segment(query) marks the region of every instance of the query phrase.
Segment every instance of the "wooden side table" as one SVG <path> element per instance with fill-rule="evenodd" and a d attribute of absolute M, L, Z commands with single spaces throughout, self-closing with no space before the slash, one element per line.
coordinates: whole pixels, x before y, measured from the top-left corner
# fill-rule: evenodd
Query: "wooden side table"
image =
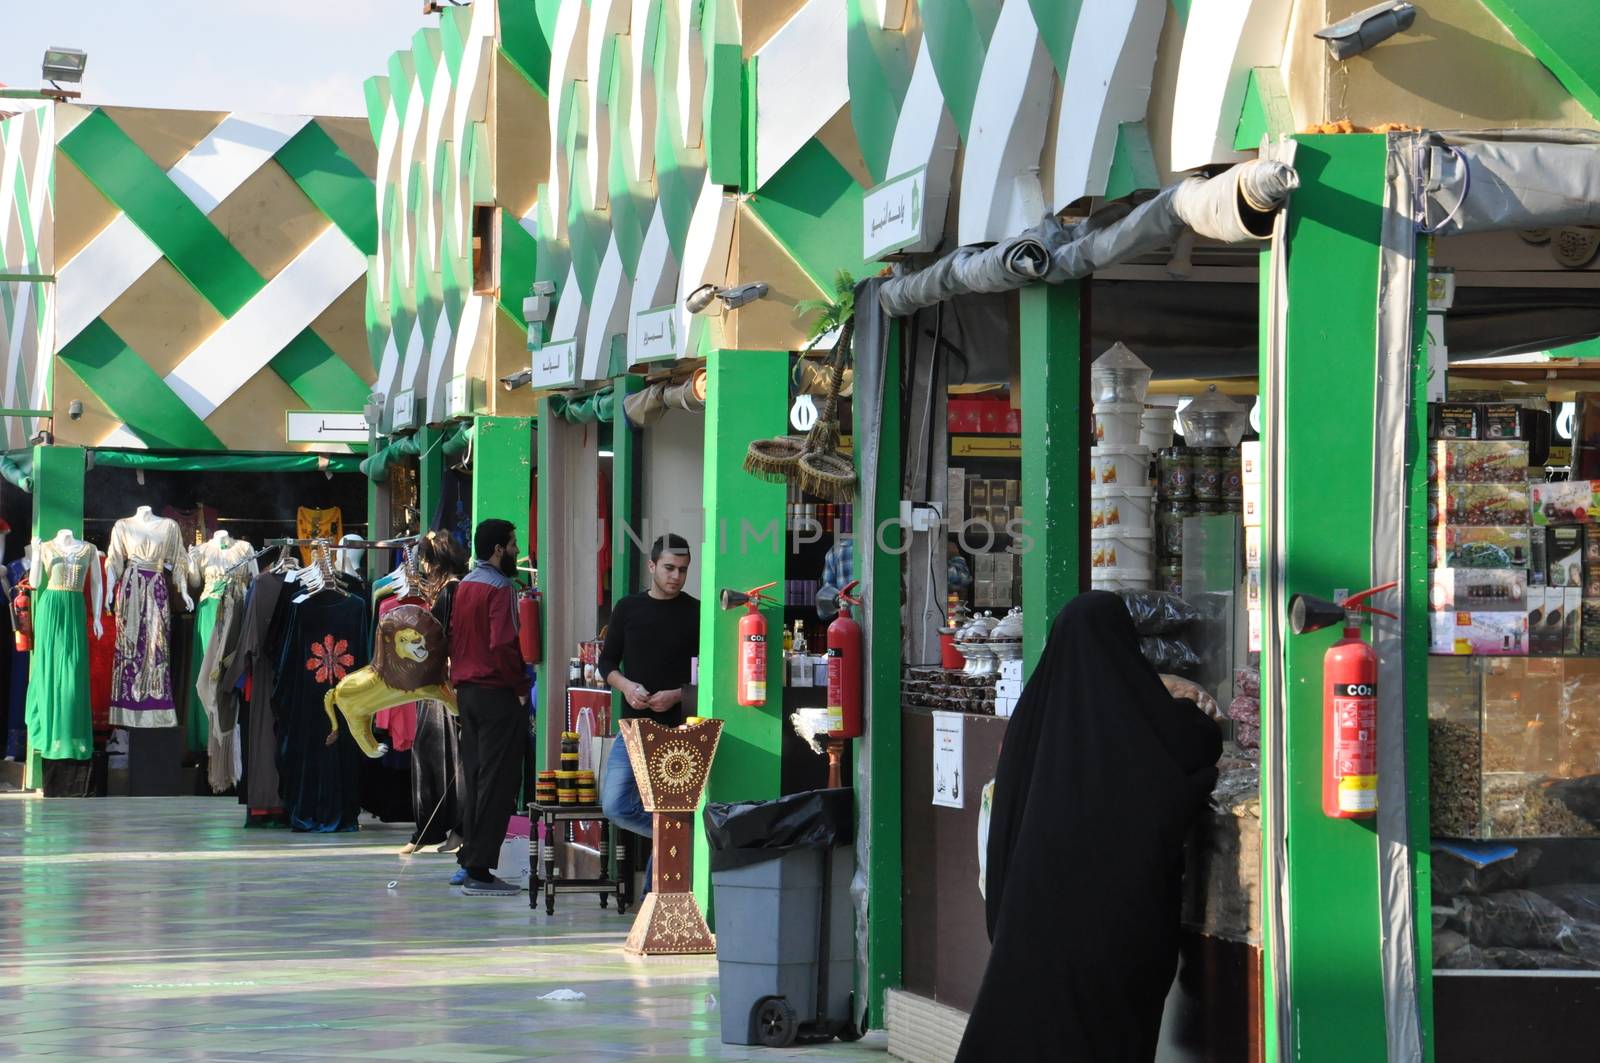
<path fill-rule="evenodd" d="M 600 805 L 548 805 L 536 803 L 529 806 L 530 818 L 542 822 L 544 830 L 532 823 L 529 842 L 530 880 L 530 908 L 536 908 L 542 891 L 547 915 L 554 915 L 556 894 L 598 893 L 601 907 L 606 907 L 611 896 L 616 896 L 618 914 L 625 914 L 632 903 L 630 874 L 626 865 L 625 847 L 618 844 L 617 828 L 607 822 Z M 602 820 L 600 862 L 604 870 L 615 858 L 616 878 L 574 879 L 558 878 L 555 873 L 555 846 L 542 840 L 541 835 L 553 839 L 558 824 L 568 822 Z"/>

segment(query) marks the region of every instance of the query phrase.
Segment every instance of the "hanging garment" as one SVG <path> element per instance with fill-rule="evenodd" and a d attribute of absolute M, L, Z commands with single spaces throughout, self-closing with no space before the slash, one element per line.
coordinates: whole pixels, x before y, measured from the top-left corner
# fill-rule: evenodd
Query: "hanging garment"
<path fill-rule="evenodd" d="M 29 653 L 16 648 L 14 624 L 8 624 L 9 637 L 4 652 L 9 658 L 9 674 L 7 688 L 7 719 L 4 755 L 7 760 L 22 761 L 26 755 L 27 738 L 25 704 L 29 673 Z M 17 588 L 27 575 L 27 563 L 20 559 L 6 566 L 4 586 L 8 603 L 14 597 Z M 11 611 L 8 607 L 6 614 L 11 621 Z"/>
<path fill-rule="evenodd" d="M 424 700 L 416 704 L 417 721 L 416 732 L 411 751 L 411 770 L 416 828 L 411 839 L 413 846 L 441 845 L 453 833 L 459 835 L 461 814 L 460 790 L 459 723 L 440 701 Z"/>
<path fill-rule="evenodd" d="M 199 503 L 193 510 L 182 510 L 169 506 L 161 510 L 161 517 L 175 521 L 179 525 L 181 543 L 185 549 L 210 539 L 219 526 L 219 510 Z"/>
<path fill-rule="evenodd" d="M 120 727 L 174 727 L 177 722 L 174 694 L 170 604 L 172 588 L 186 582 L 186 552 L 180 527 L 174 520 L 134 518 L 120 519 L 113 527 L 106 557 L 106 571 L 115 581 L 111 611 L 116 618 L 117 635 L 112 670 L 111 723 Z"/>
<path fill-rule="evenodd" d="M 341 728 L 332 747 L 324 741 L 332 731 L 323 705 L 326 693 L 350 672 L 367 664 L 369 640 L 366 602 L 358 598 L 325 591 L 290 607 L 284 627 L 273 704 L 283 727 L 283 758 L 279 769 L 292 828 L 297 831 L 334 832 L 357 830 L 360 809 L 359 772 L 362 756 L 347 727 Z"/>
<path fill-rule="evenodd" d="M 82 594 L 92 565 L 97 564 L 97 552 L 93 544 L 83 543 L 71 551 L 62 551 L 52 539 L 36 545 L 36 565 L 44 570 L 43 587 L 35 592 L 32 613 L 37 657 L 32 668 L 26 702 L 26 725 L 31 745 L 42 757 L 60 760 L 88 760 L 93 753 L 88 664 L 89 644 Z"/>
<path fill-rule="evenodd" d="M 101 615 L 101 632 L 98 637 L 93 633 L 94 610 L 93 595 L 87 586 L 83 593 L 88 632 L 89 672 L 91 716 L 94 732 L 107 732 L 111 729 L 110 706 L 117 629 L 115 615 L 105 610 Z M 99 560 L 103 587 L 106 564 L 103 555 Z"/>
<path fill-rule="evenodd" d="M 957 1059 L 961 1063 L 1027 1063 L 1063 1060 L 1147 1063 L 1155 1058 L 1164 1004 L 1177 967 L 1184 843 L 1216 780 L 1222 740 L 1215 724 L 1191 701 L 1173 698 L 1142 654 L 1131 616 L 1118 595 L 1089 591 L 1062 608 L 1007 729 L 997 767 L 986 863 L 986 919 L 993 947 Z"/>
<path fill-rule="evenodd" d="M 296 518 L 297 538 L 306 539 L 318 538 L 322 539 L 339 540 L 343 535 L 342 510 L 338 507 L 316 509 L 305 507 L 298 507 Z M 299 548 L 303 565 L 308 566 L 313 563 L 314 555 L 311 547 L 303 546 Z"/>
<path fill-rule="evenodd" d="M 235 696 L 240 707 L 243 777 L 238 799 L 248 807 L 247 824 L 271 820 L 284 809 L 279 766 L 282 733 L 272 706 L 272 693 L 275 685 L 277 657 L 269 641 L 277 615 L 285 610 L 289 599 L 284 593 L 286 582 L 282 573 L 268 572 L 258 577 L 247 592 L 236 649 L 223 674 L 221 686 Z"/>
<path fill-rule="evenodd" d="M 235 735 L 235 702 L 222 700 L 223 658 L 236 641 L 237 627 L 246 590 L 256 574 L 253 545 L 243 540 L 229 540 L 226 546 L 214 539 L 192 549 L 188 561 L 190 576 L 204 583 L 198 608 L 194 656 L 197 661 L 194 680 L 195 697 L 207 725 L 208 780 L 214 792 L 224 792 L 236 783 L 242 771 Z"/>
<path fill-rule="evenodd" d="M 599 545 L 597 553 L 597 601 L 600 608 L 605 609 L 611 602 L 610 586 L 612 567 L 610 517 L 611 494 L 609 477 L 602 473 L 597 476 L 597 508 Z"/>

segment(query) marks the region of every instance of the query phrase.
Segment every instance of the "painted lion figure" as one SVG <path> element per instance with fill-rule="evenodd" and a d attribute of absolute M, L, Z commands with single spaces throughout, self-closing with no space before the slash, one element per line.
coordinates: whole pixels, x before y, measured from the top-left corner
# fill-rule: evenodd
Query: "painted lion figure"
<path fill-rule="evenodd" d="M 447 681 L 445 635 L 441 624 L 424 606 L 408 604 L 395 607 L 379 619 L 373 663 L 347 675 L 325 695 L 324 706 L 332 728 L 326 742 L 331 745 L 337 739 L 339 715 L 343 716 L 354 740 L 365 755 L 376 759 L 383 752 L 373 732 L 372 719 L 378 712 L 414 701 L 426 699 L 441 702 L 454 715 L 457 711 L 456 697 Z"/>

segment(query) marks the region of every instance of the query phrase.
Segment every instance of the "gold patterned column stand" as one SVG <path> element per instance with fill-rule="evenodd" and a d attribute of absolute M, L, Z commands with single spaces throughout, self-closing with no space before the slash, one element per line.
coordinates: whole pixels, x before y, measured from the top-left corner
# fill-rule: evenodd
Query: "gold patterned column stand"
<path fill-rule="evenodd" d="M 653 870 L 651 891 L 640 908 L 624 949 L 634 955 L 697 954 L 716 952 L 715 940 L 692 894 L 693 819 L 720 739 L 722 721 L 709 719 L 674 729 L 642 719 L 621 720 L 620 731 L 626 745 L 644 809 L 653 815 Z"/>

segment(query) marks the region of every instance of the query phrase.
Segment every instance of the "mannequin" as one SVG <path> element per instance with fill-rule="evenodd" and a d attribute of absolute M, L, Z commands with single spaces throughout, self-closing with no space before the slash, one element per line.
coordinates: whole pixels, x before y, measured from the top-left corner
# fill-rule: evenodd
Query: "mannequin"
<path fill-rule="evenodd" d="M 102 632 L 103 591 L 97 548 L 78 539 L 70 529 L 61 529 L 54 538 L 34 546 L 29 578 L 35 590 L 33 613 L 35 649 L 26 702 L 26 720 L 30 744 L 44 759 L 88 760 L 94 748 L 90 704 L 87 627 L 83 599 L 85 580 L 89 581 L 96 636 Z"/>
<path fill-rule="evenodd" d="M 215 792 L 223 792 L 236 783 L 243 772 L 235 728 L 237 721 L 237 702 L 221 697 L 222 674 L 233 649 L 246 591 L 258 572 L 251 543 L 234 539 L 226 529 L 215 532 L 210 540 L 191 549 L 189 557 L 190 582 L 201 587 L 194 639 L 193 683 L 201 712 L 190 713 L 191 748 L 202 747 L 208 751 L 208 778 Z"/>
<path fill-rule="evenodd" d="M 111 723 L 119 727 L 159 728 L 177 726 L 172 683 L 170 597 L 175 588 L 187 611 L 194 607 L 186 586 L 186 557 L 180 526 L 171 519 L 156 516 L 149 506 L 140 506 L 132 517 L 118 520 L 112 530 L 106 557 L 106 595 L 118 624 L 112 683 Z"/>

